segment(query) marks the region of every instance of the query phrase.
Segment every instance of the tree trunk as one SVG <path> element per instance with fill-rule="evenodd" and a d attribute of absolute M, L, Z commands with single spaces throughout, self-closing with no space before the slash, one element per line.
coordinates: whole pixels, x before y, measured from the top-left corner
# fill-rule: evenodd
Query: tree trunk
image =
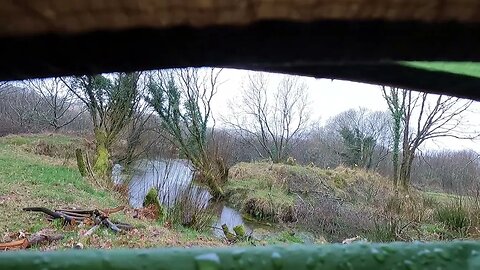
<path fill-rule="evenodd" d="M 84 177 L 87 175 L 87 171 L 84 158 L 83 153 L 81 148 L 77 148 L 75 152 L 76 156 L 77 164 L 79 171 L 82 177 Z"/>
<path fill-rule="evenodd" d="M 212 194 L 213 198 L 218 199 L 223 198 L 225 195 L 223 189 L 215 177 L 209 176 L 205 176 L 206 183 L 208 186 Z"/>
<path fill-rule="evenodd" d="M 399 116 L 395 116 L 397 117 L 394 120 L 394 134 L 393 151 L 392 155 L 393 171 L 393 184 L 395 188 L 396 188 L 398 184 L 399 174 L 398 170 L 399 166 L 399 154 L 400 148 L 399 150 L 401 131 L 401 120 Z"/>
<path fill-rule="evenodd" d="M 96 158 L 93 169 L 95 174 L 104 179 L 105 179 L 111 174 L 110 157 L 107 141 L 107 135 L 106 131 L 101 128 L 95 128 L 96 150 Z"/>
<path fill-rule="evenodd" d="M 402 162 L 400 168 L 399 179 L 403 189 L 407 192 L 410 184 L 410 181 L 411 169 L 414 157 L 414 154 L 412 150 L 408 149 L 409 150 L 404 150 L 403 155 Z"/>

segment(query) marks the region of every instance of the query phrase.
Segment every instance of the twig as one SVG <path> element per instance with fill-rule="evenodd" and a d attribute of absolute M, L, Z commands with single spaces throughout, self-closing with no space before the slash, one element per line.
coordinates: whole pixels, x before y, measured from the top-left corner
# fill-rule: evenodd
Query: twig
<path fill-rule="evenodd" d="M 104 220 L 103 218 L 102 224 L 103 224 L 109 228 L 113 230 L 113 231 L 118 233 L 122 231 L 117 225 L 113 223 L 107 218 L 105 218 Z"/>
<path fill-rule="evenodd" d="M 87 232 L 82 235 L 84 237 L 86 237 L 92 235 L 99 227 L 99 225 L 96 225 L 94 226 L 87 231 Z"/>

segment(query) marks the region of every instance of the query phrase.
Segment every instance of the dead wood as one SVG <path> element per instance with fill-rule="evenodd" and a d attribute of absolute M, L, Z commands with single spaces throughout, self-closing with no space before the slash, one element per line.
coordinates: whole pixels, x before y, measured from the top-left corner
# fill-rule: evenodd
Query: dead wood
<path fill-rule="evenodd" d="M 17 240 L 5 243 L 0 243 L 0 250 L 4 251 L 9 250 L 23 249 L 27 248 L 28 244 L 28 240 L 26 239 L 20 239 L 22 240 Z"/>
<path fill-rule="evenodd" d="M 0 243 L 0 250 L 14 250 L 30 248 L 30 247 L 55 241 L 63 239 L 63 235 L 52 235 L 38 234 L 34 234 L 27 238 L 22 239 L 4 243 Z"/>
<path fill-rule="evenodd" d="M 72 224 L 74 224 L 76 218 L 68 215 L 61 212 L 56 212 L 43 207 L 29 207 L 27 208 L 23 208 L 24 212 L 25 211 L 42 212 L 48 215 L 52 218 L 54 219 L 58 219 L 61 218 L 65 220 L 65 223 Z"/>
<path fill-rule="evenodd" d="M 49 243 L 55 241 L 57 241 L 63 239 L 64 236 L 59 234 L 55 235 L 35 234 L 28 238 L 28 247 L 45 243 Z"/>
<path fill-rule="evenodd" d="M 123 206 L 119 206 L 115 208 L 113 208 L 100 210 L 100 212 L 102 212 L 106 214 L 107 216 L 111 214 L 119 212 L 124 210 L 126 208 Z"/>
<path fill-rule="evenodd" d="M 107 218 L 106 218 L 102 220 L 102 224 L 109 228 L 115 232 L 118 233 L 122 231 L 122 229 L 120 229 L 117 225 L 113 223 Z"/>
<path fill-rule="evenodd" d="M 84 232 L 83 237 L 87 237 L 91 235 L 101 226 L 98 225 L 96 225 L 94 226 L 85 233 Z"/>
<path fill-rule="evenodd" d="M 65 220 L 65 224 L 74 225 L 80 222 L 95 224 L 94 229 L 93 228 L 88 231 L 91 234 L 90 230 L 97 230 L 97 225 L 103 225 L 117 233 L 125 230 L 129 230 L 134 229 L 132 225 L 124 223 L 115 223 L 109 220 L 109 215 L 123 210 L 124 209 L 123 205 L 115 208 L 101 210 L 93 209 L 95 210 L 72 209 L 58 209 L 54 211 L 43 207 L 30 207 L 22 209 L 26 211 L 42 212 L 48 215 L 47 219 L 50 220 L 57 219 L 61 218 Z"/>

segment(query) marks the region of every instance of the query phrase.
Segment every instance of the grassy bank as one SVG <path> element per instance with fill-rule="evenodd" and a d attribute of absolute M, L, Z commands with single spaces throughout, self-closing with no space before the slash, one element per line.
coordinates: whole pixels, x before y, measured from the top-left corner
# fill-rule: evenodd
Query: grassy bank
<path fill-rule="evenodd" d="M 349 237 L 360 236 L 378 242 L 424 240 L 442 240 L 458 238 L 477 238 L 480 209 L 478 201 L 448 194 L 422 192 L 413 189 L 408 193 L 395 194 L 389 180 L 375 173 L 342 167 L 331 169 L 324 169 L 308 166 L 262 163 L 240 163 L 230 169 L 230 180 L 226 189 L 231 203 L 248 215 L 260 221 L 281 223 L 287 227 L 310 231 L 318 237 L 324 236 L 329 242 L 337 242 Z"/>
<path fill-rule="evenodd" d="M 53 209 L 73 207 L 87 209 L 103 209 L 123 205 L 127 206 L 125 199 L 119 194 L 96 187 L 86 179 L 81 177 L 75 166 L 73 155 L 69 155 L 75 148 L 83 145 L 83 139 L 61 135 L 44 134 L 40 135 L 10 136 L 0 138 L 0 211 L 1 215 L 0 220 L 0 241 L 8 241 L 15 237 L 19 232 L 26 233 L 46 232 L 63 234 L 65 237 L 61 242 L 39 248 L 44 249 L 70 248 L 88 228 L 80 226 L 74 227 L 63 227 L 57 222 L 48 222 L 42 214 L 21 211 L 25 207 L 39 206 Z M 94 248 L 129 247 L 176 246 L 194 246 L 198 245 L 209 246 L 223 245 L 223 243 L 209 235 L 181 228 L 168 228 L 155 221 L 133 219 L 133 210 L 127 207 L 125 211 L 112 215 L 111 219 L 133 224 L 136 229 L 127 233 L 117 235 L 106 229 L 99 229 L 90 239 L 88 246 Z"/>
<path fill-rule="evenodd" d="M 480 234 L 480 200 L 465 196 L 461 197 L 442 193 L 421 192 L 413 189 L 407 194 L 395 194 L 389 180 L 375 173 L 342 167 L 327 170 L 309 166 L 262 163 L 240 163 L 230 169 L 230 178 L 225 188 L 230 203 L 248 218 L 262 223 L 253 231 L 257 239 L 233 243 L 239 245 L 253 245 L 337 242 L 357 235 L 376 242 L 426 240 L 443 240 L 459 238 L 477 239 Z M 100 188 L 86 178 L 82 178 L 77 170 L 73 153 L 76 147 L 89 148 L 88 142 L 81 138 L 62 135 L 43 134 L 39 135 L 8 136 L 0 139 L 0 232 L 0 241 L 4 242 L 15 239 L 20 233 L 48 233 L 64 235 L 64 240 L 37 248 L 42 250 L 71 248 L 91 226 L 64 227 L 58 222 L 48 222 L 43 214 L 21 211 L 25 207 L 104 209 L 124 205 L 125 211 L 111 215 L 112 220 L 134 224 L 135 230 L 116 235 L 107 229 L 99 229 L 90 238 L 87 244 L 88 248 L 183 246 L 217 246 L 233 244 L 214 237 L 210 231 L 199 232 L 163 219 L 159 221 L 133 218 L 134 210 L 129 207 L 124 195 Z"/>

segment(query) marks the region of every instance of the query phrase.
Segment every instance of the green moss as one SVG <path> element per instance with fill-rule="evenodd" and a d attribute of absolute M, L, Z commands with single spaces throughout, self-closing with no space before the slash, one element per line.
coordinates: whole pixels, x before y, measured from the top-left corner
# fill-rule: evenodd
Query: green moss
<path fill-rule="evenodd" d="M 156 188 L 151 188 L 148 192 L 144 199 L 143 206 L 146 207 L 152 205 L 159 206 L 160 204 L 158 198 L 158 192 Z"/>
<path fill-rule="evenodd" d="M 96 158 L 95 163 L 93 167 L 95 174 L 104 179 L 107 179 L 111 172 L 110 159 L 110 155 L 109 150 L 107 146 L 107 135 L 106 131 L 100 129 L 96 129 L 95 132 L 96 154 Z"/>
<path fill-rule="evenodd" d="M 156 207 L 158 210 L 158 216 L 159 218 L 163 216 L 163 209 L 160 203 L 159 202 L 158 196 L 158 192 L 156 188 L 151 188 L 145 197 L 143 204 L 144 207 L 147 207 L 152 205 Z"/>
<path fill-rule="evenodd" d="M 81 175 L 81 176 L 85 177 L 87 175 L 87 171 L 84 158 L 83 153 L 81 148 L 77 148 L 75 151 L 76 158 L 77 164 L 78 169 Z"/>
<path fill-rule="evenodd" d="M 93 169 L 96 174 L 101 177 L 106 177 L 109 175 L 110 163 L 109 161 L 110 157 L 109 153 L 106 147 L 101 145 L 97 146 L 96 153 L 96 158 L 95 163 Z"/>
<path fill-rule="evenodd" d="M 245 237 L 246 236 L 245 227 L 243 224 L 242 224 L 235 226 L 233 229 L 233 230 L 237 236 L 241 237 Z"/>

